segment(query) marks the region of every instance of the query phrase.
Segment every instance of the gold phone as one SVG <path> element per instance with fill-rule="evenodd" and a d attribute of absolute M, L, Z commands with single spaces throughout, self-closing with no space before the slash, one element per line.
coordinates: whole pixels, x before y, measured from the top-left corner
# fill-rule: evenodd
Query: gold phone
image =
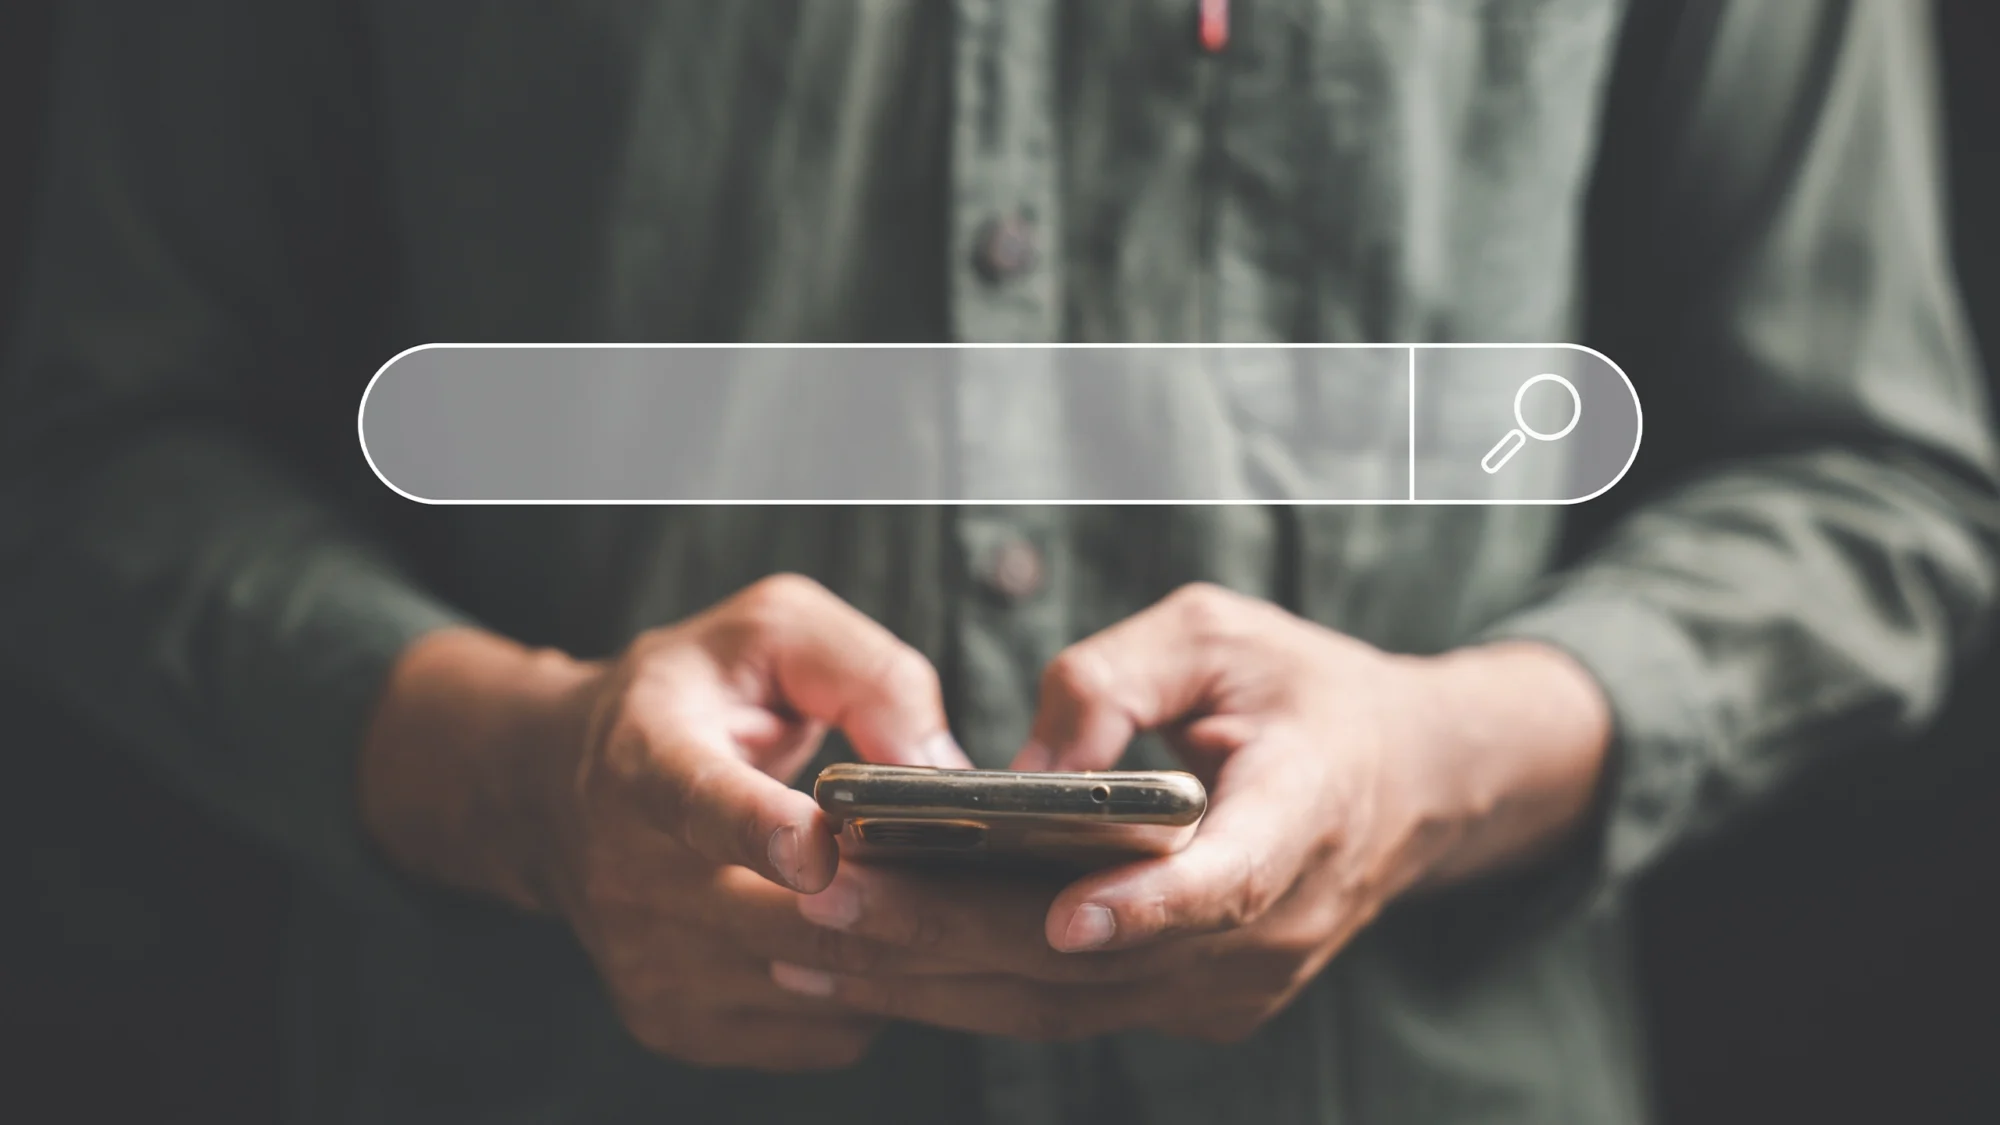
<path fill-rule="evenodd" d="M 814 783 L 814 798 L 838 826 L 843 854 L 874 860 L 1094 868 L 1177 851 L 1192 837 L 1206 809 L 1206 790 L 1194 775 L 1177 771 L 1037 772 L 943 769 L 839 763 L 824 768 Z"/>

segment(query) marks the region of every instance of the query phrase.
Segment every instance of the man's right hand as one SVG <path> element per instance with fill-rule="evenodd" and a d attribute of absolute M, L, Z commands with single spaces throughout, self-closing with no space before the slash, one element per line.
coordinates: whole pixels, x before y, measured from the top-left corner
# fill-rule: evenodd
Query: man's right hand
<path fill-rule="evenodd" d="M 811 798 L 786 784 L 811 758 L 828 727 L 839 727 L 864 761 L 961 767 L 969 764 L 947 733 L 936 673 L 922 656 L 812 581 L 776 576 L 681 624 L 645 633 L 613 662 L 588 664 L 468 629 L 437 633 L 415 642 L 394 667 L 361 757 L 361 799 L 365 823 L 391 858 L 418 874 L 565 917 L 595 961 L 625 1026 L 648 1048 L 691 1064 L 789 1070 L 846 1066 L 864 1054 L 880 1023 L 773 985 L 768 966 L 778 960 L 836 971 L 923 970 L 892 951 L 803 923 L 796 901 L 830 882 L 838 859 L 832 827 Z"/>

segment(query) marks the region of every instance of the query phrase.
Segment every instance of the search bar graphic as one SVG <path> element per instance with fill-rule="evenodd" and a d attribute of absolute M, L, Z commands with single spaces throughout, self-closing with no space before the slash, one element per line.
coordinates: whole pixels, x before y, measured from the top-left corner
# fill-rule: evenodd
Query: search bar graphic
<path fill-rule="evenodd" d="M 1580 393 L 1568 379 L 1554 373 L 1544 373 L 1525 380 L 1516 394 L 1513 413 L 1517 424 L 1481 460 L 1481 468 L 1489 474 L 1497 473 L 1523 448 L 1530 437 L 1540 441 L 1559 441 L 1572 431 L 1582 416 L 1582 403 Z M 1538 384 L 1547 381 L 1552 381 L 1567 391 L 1572 401 L 1571 414 L 1561 429 L 1553 433 L 1544 433 L 1533 428 L 1522 416 L 1522 402 L 1528 391 Z"/>
<path fill-rule="evenodd" d="M 362 395 L 357 422 L 361 451 L 385 486 L 414 501 L 437 504 L 830 503 L 1082 503 L 1571 504 L 1599 496 L 1623 477 L 1639 450 L 1644 418 L 1630 379 L 1606 356 L 1578 345 L 439 345 L 412 348 L 383 365 Z"/>

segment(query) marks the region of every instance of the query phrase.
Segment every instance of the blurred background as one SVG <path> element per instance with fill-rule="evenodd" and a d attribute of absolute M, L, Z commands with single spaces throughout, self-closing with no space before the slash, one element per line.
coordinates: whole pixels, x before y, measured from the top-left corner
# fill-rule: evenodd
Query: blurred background
<path fill-rule="evenodd" d="M 1642 897 L 1645 972 L 1657 1050 L 1658 1094 L 1667 1125 L 1796 1122 L 2000 1122 L 2000 695 L 2000 658 L 1969 672 L 1944 725 L 1923 745 L 1834 764 L 1770 817 L 1655 876 Z M 136 1120 L 234 1125 L 276 1118 L 278 939 L 287 890 L 282 872 L 110 751 L 87 740 L 48 705 L 0 682 L 0 902 L 0 1043 L 0 1119 L 35 1123 Z M 2000 365 L 2000 8 L 1993 0 L 1939 0 L 1959 270 L 1990 367 Z M 0 0 L 0 342 L 6 339 L 37 154 L 53 0 Z"/>

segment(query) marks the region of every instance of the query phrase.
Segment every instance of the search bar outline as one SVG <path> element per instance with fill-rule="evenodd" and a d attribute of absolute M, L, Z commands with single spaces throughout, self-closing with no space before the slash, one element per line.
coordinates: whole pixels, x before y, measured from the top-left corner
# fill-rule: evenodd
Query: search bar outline
<path fill-rule="evenodd" d="M 1644 409 L 1633 381 L 1620 365 L 1590 345 L 1566 342 L 1328 343 L 1296 342 L 1246 343 L 1194 342 L 1153 343 L 1069 342 L 1046 343 L 894 342 L 789 343 L 611 342 L 567 343 L 541 342 L 430 342 L 406 348 L 378 367 L 361 394 L 356 413 L 356 434 L 366 464 L 382 485 L 406 500 L 432 506 L 627 506 L 920 505 L 1039 505 L 1056 506 L 1108 504 L 1209 506 L 1257 503 L 1277 503 L 1304 506 L 1569 506 L 1597 499 L 1623 480 L 1635 462 L 1644 437 Z M 368 439 L 369 410 L 383 378 L 411 356 L 440 351 L 684 351 L 787 351 L 838 352 L 865 351 L 1033 352 L 1117 351 L 1403 352 L 1407 354 L 1407 488 L 1404 495 L 1362 499 L 1300 497 L 1275 500 L 1194 497 L 1101 499 L 1097 498 L 989 499 L 959 497 L 879 498 L 738 497 L 710 498 L 562 497 L 558 498 L 436 497 L 421 495 L 404 488 L 384 472 Z M 1555 498 L 1463 498 L 1418 496 L 1418 357 L 1423 353 L 1535 351 L 1570 351 L 1597 361 L 1618 377 L 1631 406 L 1633 435 L 1617 474 L 1585 495 Z M 1583 414 L 1580 409 L 1562 432 L 1566 436 Z"/>

